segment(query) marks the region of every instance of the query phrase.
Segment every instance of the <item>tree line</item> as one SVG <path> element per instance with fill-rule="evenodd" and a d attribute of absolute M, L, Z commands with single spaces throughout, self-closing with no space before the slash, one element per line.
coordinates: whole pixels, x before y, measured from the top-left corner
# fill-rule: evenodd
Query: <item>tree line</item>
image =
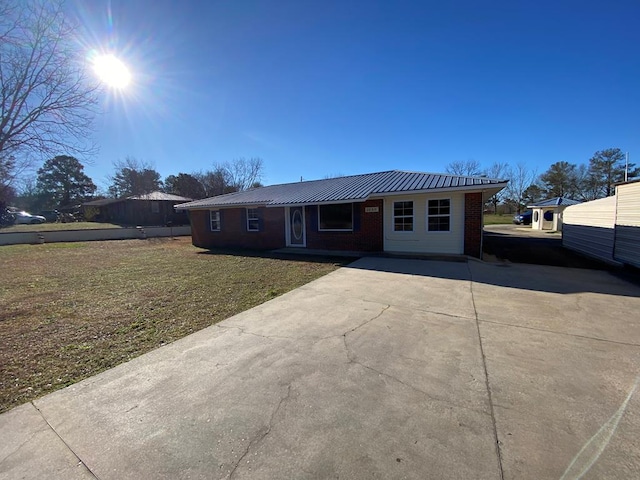
<path fill-rule="evenodd" d="M 626 155 L 618 148 L 609 148 L 595 152 L 588 162 L 579 164 L 562 161 L 553 163 L 546 171 L 539 175 L 535 170 L 523 162 L 513 164 L 495 162 L 487 168 L 482 168 L 481 164 L 475 160 L 450 162 L 446 167 L 446 172 L 458 175 L 481 176 L 492 178 L 509 180 L 507 187 L 489 199 L 488 204 L 494 213 L 498 212 L 500 205 L 510 212 L 523 210 L 528 205 L 548 198 L 563 197 L 583 201 L 589 201 L 615 194 L 615 184 L 640 177 L 640 168 L 636 168 L 635 164 L 627 161 Z"/>
<path fill-rule="evenodd" d="M 118 198 L 142 195 L 158 191 L 193 199 L 198 199 L 263 186 L 260 182 L 263 176 L 264 162 L 259 158 L 240 158 L 233 161 L 214 165 L 213 169 L 167 176 L 163 181 L 160 174 L 149 163 L 129 157 L 124 160 L 114 162 L 114 172 L 109 178 L 110 182 L 106 194 L 97 194 L 97 187 L 91 178 L 85 174 L 83 165 L 77 158 L 66 155 L 59 155 L 46 161 L 38 171 L 35 179 L 28 179 L 13 198 L 5 198 L 21 208 L 32 211 L 72 208 L 87 201 L 109 197 Z"/>
<path fill-rule="evenodd" d="M 0 212 L 10 203 L 34 211 L 68 206 L 99 197 L 95 183 L 86 174 L 80 159 L 90 158 L 98 150 L 91 141 L 94 117 L 99 113 L 99 99 L 104 88 L 86 66 L 85 54 L 75 40 L 82 26 L 65 13 L 64 0 L 1 0 L 0 5 Z M 159 173 L 146 163 L 130 158 L 114 164 L 115 170 L 106 194 L 119 197 L 137 195 L 159 190 L 191 198 L 200 198 L 259 185 L 263 169 L 262 159 L 241 159 L 213 166 L 210 170 L 172 175 L 162 180 Z M 33 177 L 26 174 L 34 171 L 41 158 L 48 158 Z"/>

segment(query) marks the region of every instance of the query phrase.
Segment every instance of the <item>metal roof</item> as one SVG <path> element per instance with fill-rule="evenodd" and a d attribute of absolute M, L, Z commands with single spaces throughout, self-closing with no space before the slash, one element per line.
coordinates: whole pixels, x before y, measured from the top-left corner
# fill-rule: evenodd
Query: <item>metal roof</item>
<path fill-rule="evenodd" d="M 192 200 L 191 198 L 179 196 L 158 191 L 155 191 L 150 193 L 146 194 L 121 198 L 107 198 L 85 202 L 81 205 L 88 206 L 103 206 L 128 200 L 166 201 L 183 202 Z"/>
<path fill-rule="evenodd" d="M 140 195 L 127 197 L 127 199 L 136 200 L 141 200 L 164 201 L 187 201 L 192 200 L 191 198 L 170 194 L 159 191 L 156 191 Z"/>
<path fill-rule="evenodd" d="M 215 207 L 252 205 L 280 206 L 363 201 L 371 197 L 384 196 L 389 194 L 412 193 L 439 190 L 447 191 L 458 190 L 502 190 L 508 181 L 489 178 L 401 171 L 394 170 L 382 172 L 268 186 L 218 196 L 178 205 L 176 207 L 186 209 L 195 209 Z"/>
<path fill-rule="evenodd" d="M 527 208 L 545 207 L 560 206 L 560 205 L 565 206 L 575 205 L 583 202 L 563 197 L 556 197 L 554 198 L 545 200 L 528 205 Z"/>

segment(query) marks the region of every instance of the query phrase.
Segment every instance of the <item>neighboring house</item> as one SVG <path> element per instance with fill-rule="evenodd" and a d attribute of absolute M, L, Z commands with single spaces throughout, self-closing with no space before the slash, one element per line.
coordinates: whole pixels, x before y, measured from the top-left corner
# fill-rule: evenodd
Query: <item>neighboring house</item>
<path fill-rule="evenodd" d="M 631 265 L 640 269 L 640 180 L 617 184 L 615 196 L 600 199 L 567 208 L 564 213 L 563 246 L 579 252 L 610 263 Z"/>
<path fill-rule="evenodd" d="M 190 223 L 185 211 L 176 211 L 175 205 L 192 200 L 188 198 L 156 191 L 148 194 L 115 199 L 111 198 L 91 201 L 82 204 L 85 219 L 102 222 L 108 222 L 129 225 L 139 225 L 150 226 L 165 225 L 170 222 L 174 225 L 184 225 Z"/>
<path fill-rule="evenodd" d="M 505 187 L 508 181 L 476 177 L 397 171 L 384 172 L 269 186 L 219 196 L 177 205 L 190 212 L 193 245 L 204 248 L 245 248 L 271 250 L 285 247 L 362 252 L 382 252 L 444 254 L 463 254 L 480 257 L 482 250 L 483 207 L 485 200 Z"/>
<path fill-rule="evenodd" d="M 562 231 L 562 214 L 565 208 L 569 206 L 578 204 L 582 202 L 562 197 L 556 197 L 554 198 L 538 202 L 526 207 L 532 210 L 532 215 L 531 228 L 537 230 L 545 230 Z"/>

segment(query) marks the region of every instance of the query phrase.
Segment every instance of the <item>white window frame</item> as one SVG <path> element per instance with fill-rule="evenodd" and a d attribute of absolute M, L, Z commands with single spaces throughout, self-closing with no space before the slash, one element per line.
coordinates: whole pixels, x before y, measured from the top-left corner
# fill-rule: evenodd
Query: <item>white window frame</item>
<path fill-rule="evenodd" d="M 338 232 L 348 232 L 353 231 L 354 223 L 354 208 L 353 203 L 350 203 L 351 209 L 351 228 L 345 229 L 331 229 L 321 228 L 321 207 L 325 206 L 336 205 L 346 205 L 344 204 L 326 204 L 317 206 L 318 222 L 318 232 L 332 232 L 330 231 Z"/>
<path fill-rule="evenodd" d="M 210 210 L 210 231 L 220 231 L 221 229 L 220 212 L 220 210 Z M 214 221 L 217 226 L 217 228 L 214 228 Z"/>
<path fill-rule="evenodd" d="M 246 207 L 246 227 L 247 231 L 252 232 L 256 232 L 260 231 L 259 221 L 258 208 L 252 208 Z M 255 222 L 255 228 L 251 228 L 251 222 Z M 250 212 L 252 212 L 256 215 L 250 216 Z"/>
<path fill-rule="evenodd" d="M 415 201 L 411 200 L 397 200 L 392 202 L 392 213 L 391 211 L 392 219 L 392 231 L 395 233 L 406 234 L 415 232 Z M 395 206 L 398 203 L 412 203 L 412 215 L 396 215 Z M 405 219 L 407 218 L 411 218 L 411 222 L 412 230 L 395 230 L 396 225 L 395 218 L 401 218 Z"/>
<path fill-rule="evenodd" d="M 427 199 L 426 204 L 426 225 L 425 225 L 427 233 L 438 234 L 446 233 L 450 233 L 452 228 L 452 213 L 453 203 L 450 197 L 445 197 L 441 198 L 433 198 Z M 429 211 L 429 202 L 434 201 L 440 202 L 440 201 L 447 200 L 449 203 L 449 214 L 442 214 L 440 213 L 431 215 Z M 446 217 L 449 219 L 449 226 L 448 230 L 430 230 L 429 226 L 429 222 L 430 218 L 443 218 Z M 440 208 L 440 205 L 437 206 Z"/>

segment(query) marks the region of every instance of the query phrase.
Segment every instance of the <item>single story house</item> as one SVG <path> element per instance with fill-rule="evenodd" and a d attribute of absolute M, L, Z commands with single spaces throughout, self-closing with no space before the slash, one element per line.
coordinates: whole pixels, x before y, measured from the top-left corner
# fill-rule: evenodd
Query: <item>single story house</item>
<path fill-rule="evenodd" d="M 399 171 L 382 172 L 268 186 L 185 203 L 176 206 L 190 212 L 193 245 L 204 248 L 242 248 L 271 250 L 286 247 L 340 251 L 442 254 L 461 254 L 480 257 L 482 252 L 483 210 L 484 201 L 505 187 L 508 181 L 479 177 Z"/>
<path fill-rule="evenodd" d="M 563 246 L 570 249 L 606 262 L 618 265 L 622 264 L 640 268 L 640 179 L 623 183 L 617 185 L 615 195 L 569 207 L 564 212 Z"/>
<path fill-rule="evenodd" d="M 562 215 L 565 208 L 569 206 L 582 203 L 578 201 L 563 197 L 555 197 L 555 198 L 544 200 L 526 207 L 532 210 L 532 215 L 531 228 L 537 230 L 545 230 L 562 231 Z"/>
<path fill-rule="evenodd" d="M 183 211 L 176 211 L 175 205 L 193 200 L 189 198 L 156 191 L 147 194 L 120 198 L 108 198 L 83 203 L 82 207 L 85 219 L 91 221 L 108 222 L 129 225 L 154 226 L 166 225 L 170 222 L 174 225 L 187 225 L 189 221 L 187 213 Z"/>

